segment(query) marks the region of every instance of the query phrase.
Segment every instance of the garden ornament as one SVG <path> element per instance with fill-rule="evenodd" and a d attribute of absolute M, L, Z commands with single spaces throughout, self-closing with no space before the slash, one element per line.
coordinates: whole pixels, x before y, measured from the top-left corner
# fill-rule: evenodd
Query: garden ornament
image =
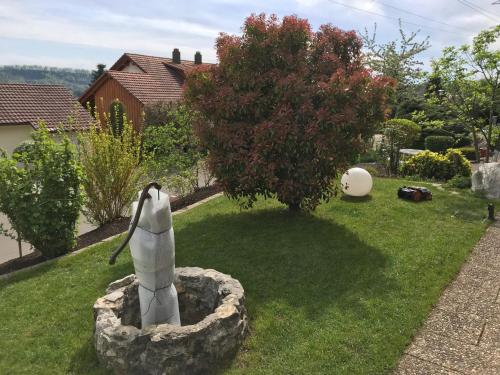
<path fill-rule="evenodd" d="M 357 197 L 361 197 L 365 196 L 369 194 L 372 188 L 373 183 L 372 178 L 369 172 L 362 168 L 356 167 L 350 169 L 344 173 L 341 179 L 341 185 L 343 193 L 350 196 Z"/>
<path fill-rule="evenodd" d="M 139 295 L 142 327 L 166 323 L 180 326 L 180 320 L 177 293 L 173 284 L 175 264 L 175 246 L 169 195 L 160 191 L 161 186 L 152 181 L 139 194 L 139 200 L 132 203 L 132 220 L 128 235 L 122 245 L 111 255 L 109 263 L 114 264 L 117 257 L 130 240 L 130 247 L 136 275 L 139 281 Z"/>

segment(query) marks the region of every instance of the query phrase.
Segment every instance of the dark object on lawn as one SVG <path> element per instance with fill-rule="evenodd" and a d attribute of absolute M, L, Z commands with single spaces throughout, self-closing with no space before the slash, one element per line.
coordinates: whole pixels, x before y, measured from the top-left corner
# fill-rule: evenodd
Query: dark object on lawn
<path fill-rule="evenodd" d="M 492 203 L 488 203 L 488 219 L 492 221 L 495 221 L 494 204 Z"/>
<path fill-rule="evenodd" d="M 417 202 L 425 200 L 432 200 L 432 192 L 426 188 L 422 187 L 408 187 L 404 186 L 398 189 L 398 197 L 403 199 L 410 200 Z"/>
<path fill-rule="evenodd" d="M 119 248 L 114 251 L 109 260 L 109 264 L 111 265 L 115 264 L 117 257 L 126 246 L 131 238 L 138 224 L 144 202 L 147 199 L 151 199 L 151 195 L 149 193 L 150 188 L 153 187 L 157 189 L 159 194 L 161 187 L 157 182 L 151 182 L 144 188 L 139 199 L 137 210 L 136 214 L 132 223 L 130 227 L 128 235 L 125 240 Z"/>

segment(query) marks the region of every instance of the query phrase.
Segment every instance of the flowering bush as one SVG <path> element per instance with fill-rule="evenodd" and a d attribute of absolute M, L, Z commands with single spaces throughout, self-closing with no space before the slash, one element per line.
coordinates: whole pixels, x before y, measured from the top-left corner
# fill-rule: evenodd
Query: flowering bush
<path fill-rule="evenodd" d="M 79 154 L 84 173 L 83 185 L 85 192 L 85 207 L 84 214 L 91 223 L 103 225 L 123 216 L 135 197 L 138 189 L 142 186 L 143 169 L 140 163 L 140 138 L 127 118 L 123 115 L 119 134 L 115 136 L 116 128 L 109 122 L 103 125 L 91 124 L 90 129 L 79 136 L 80 147 Z"/>
<path fill-rule="evenodd" d="M 386 94 L 392 83 L 387 79 L 373 76 L 363 63 L 361 41 L 354 31 L 346 32 L 329 25 L 324 25 L 316 32 L 312 32 L 308 21 L 291 15 L 280 20 L 275 16 L 268 17 L 254 14 L 245 20 L 242 36 L 221 35 L 216 42 L 219 64 L 199 67 L 187 76 L 185 95 L 189 103 L 202 114 L 196 129 L 203 145 L 207 147 L 209 167 L 229 197 L 243 200 L 245 206 L 251 206 L 258 195 L 273 196 L 293 209 L 314 209 L 322 199 L 327 199 L 335 193 L 334 179 L 362 149 L 364 141 L 372 135 L 376 124 L 384 120 Z"/>
<path fill-rule="evenodd" d="M 450 179 L 455 176 L 463 176 L 467 177 L 471 175 L 471 166 L 469 161 L 463 156 L 459 150 L 453 149 L 449 149 L 445 155 L 427 150 L 409 158 L 403 165 L 401 171 L 403 175 L 416 176 L 427 179 L 446 180 Z"/>

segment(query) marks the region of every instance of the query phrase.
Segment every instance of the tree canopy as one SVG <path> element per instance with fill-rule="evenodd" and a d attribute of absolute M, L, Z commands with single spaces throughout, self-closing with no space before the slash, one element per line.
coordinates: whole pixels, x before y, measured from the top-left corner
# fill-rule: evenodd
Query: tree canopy
<path fill-rule="evenodd" d="M 201 115 L 196 128 L 202 142 L 209 150 L 209 165 L 216 178 L 230 197 L 244 199 L 245 205 L 250 206 L 258 195 L 273 196 L 293 209 L 312 209 L 323 199 L 327 199 L 335 193 L 333 182 L 338 173 L 347 167 L 352 157 L 362 149 L 363 140 L 372 135 L 376 124 L 384 120 L 386 95 L 392 81 L 382 77 L 373 77 L 362 61 L 362 41 L 354 31 L 347 32 L 330 25 L 323 25 L 314 33 L 307 20 L 291 15 L 280 20 L 275 16 L 253 15 L 246 19 L 241 36 L 222 34 L 216 41 L 219 64 L 198 68 L 187 77 L 186 99 Z"/>

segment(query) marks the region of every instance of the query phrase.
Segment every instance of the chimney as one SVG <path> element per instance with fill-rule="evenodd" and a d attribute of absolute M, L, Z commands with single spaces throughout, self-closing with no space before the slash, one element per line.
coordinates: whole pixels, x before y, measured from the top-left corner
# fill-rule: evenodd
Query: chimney
<path fill-rule="evenodd" d="M 194 59 L 194 64 L 199 65 L 197 64 L 202 64 L 202 56 L 200 52 L 198 50 L 195 54 Z"/>
<path fill-rule="evenodd" d="M 178 48 L 175 48 L 172 53 L 172 62 L 178 64 L 180 64 L 181 61 L 180 52 Z"/>

